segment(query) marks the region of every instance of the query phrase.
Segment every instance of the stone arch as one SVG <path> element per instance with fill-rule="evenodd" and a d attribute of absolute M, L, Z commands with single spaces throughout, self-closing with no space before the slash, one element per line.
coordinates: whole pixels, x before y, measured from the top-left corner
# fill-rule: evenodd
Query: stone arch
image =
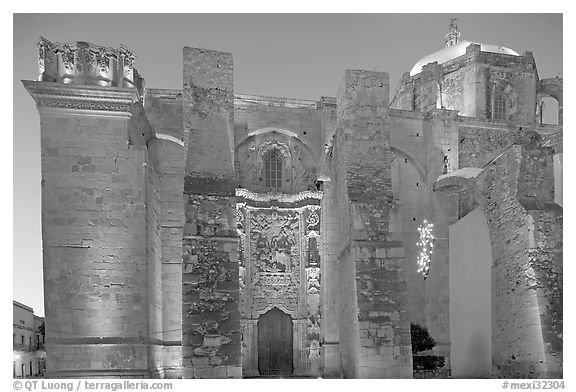
<path fill-rule="evenodd" d="M 165 140 L 176 144 L 182 147 L 184 147 L 184 142 L 180 139 L 174 136 L 169 134 L 161 133 L 156 132 L 155 137 L 156 139 Z"/>
<path fill-rule="evenodd" d="M 311 155 L 313 156 L 314 154 L 313 150 L 301 139 L 300 139 L 296 133 L 285 129 L 272 127 L 265 127 L 251 132 L 240 142 L 236 145 L 236 150 L 240 149 L 243 146 L 252 142 L 256 142 L 257 136 L 264 135 L 275 135 L 281 136 L 281 139 L 288 140 L 293 140 L 303 147 L 303 149 Z"/>
<path fill-rule="evenodd" d="M 285 129 L 273 127 L 264 127 L 266 128 L 261 128 L 250 132 L 248 133 L 248 137 L 273 132 L 275 132 L 286 135 L 286 136 L 298 138 L 297 134 L 291 131 Z"/>
<path fill-rule="evenodd" d="M 253 313 L 254 313 L 255 318 L 258 318 L 263 315 L 275 308 L 287 314 L 294 320 L 297 318 L 297 308 L 292 309 L 294 310 L 289 310 L 285 305 L 281 304 L 267 304 L 264 308 L 260 309 L 254 309 Z"/>
<path fill-rule="evenodd" d="M 540 161 L 551 153 L 540 144 L 524 140 L 519 140 L 484 168 L 464 168 L 439 178 L 435 183 L 434 190 L 447 193 L 470 190 L 478 208 L 462 218 L 455 226 L 460 226 L 466 221 L 471 221 L 475 210 L 488 229 L 489 244 L 484 240 L 491 253 L 491 333 L 486 326 L 484 335 L 492 334 L 492 377 L 515 378 L 529 377 L 542 378 L 562 377 L 562 365 L 558 358 L 562 351 L 562 281 L 561 269 L 562 257 L 562 211 L 551 201 L 551 194 L 545 181 L 534 181 L 535 173 L 541 173 L 541 167 L 535 167 L 528 162 Z M 455 375 L 470 376 L 461 360 L 454 369 Z M 454 227 L 449 236 L 462 236 L 467 229 Z M 451 280 L 457 278 L 459 265 L 454 264 L 450 270 Z M 460 259 L 469 258 L 466 254 L 473 245 L 461 250 Z M 461 306 L 460 316 L 455 315 L 455 320 L 469 317 Z M 451 299 L 459 295 L 451 288 Z M 476 242 L 473 233 L 468 242 Z M 451 302 L 451 313 L 457 304 Z M 454 238 L 458 242 L 463 242 L 464 238 Z M 464 333 L 460 338 L 468 339 Z M 472 257 L 478 257 L 477 250 Z"/>
<path fill-rule="evenodd" d="M 545 109 L 543 103 L 545 103 L 545 99 L 548 97 L 555 99 L 557 102 L 557 125 L 563 125 L 563 78 L 549 78 L 540 80 L 538 84 L 537 97 L 537 104 L 536 111 L 538 122 L 543 125 L 543 116 Z"/>
<path fill-rule="evenodd" d="M 239 186 L 257 192 L 268 192 L 272 190 L 266 188 L 263 174 L 264 164 L 264 156 L 272 149 L 278 150 L 283 159 L 282 187 L 277 190 L 283 193 L 296 193 L 307 190 L 315 190 L 314 182 L 317 178 L 317 164 L 313 150 L 293 132 L 277 128 L 266 127 L 252 132 L 235 147 L 235 164 Z"/>
<path fill-rule="evenodd" d="M 415 169 L 418 173 L 422 182 L 425 178 L 425 171 L 421 165 L 409 154 L 402 150 L 396 147 L 392 146 L 390 146 L 390 151 L 394 153 L 396 157 L 400 158 L 405 160 L 405 163 L 409 163 L 414 166 Z"/>

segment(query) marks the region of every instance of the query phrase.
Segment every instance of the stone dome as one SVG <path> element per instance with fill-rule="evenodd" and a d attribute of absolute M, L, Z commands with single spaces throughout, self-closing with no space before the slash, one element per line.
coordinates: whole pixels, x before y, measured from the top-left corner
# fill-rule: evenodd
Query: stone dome
<path fill-rule="evenodd" d="M 466 47 L 472 44 L 479 44 L 482 51 L 487 52 L 519 56 L 519 54 L 513 50 L 502 46 L 485 44 L 481 44 L 465 40 L 462 40 L 457 43 L 424 57 L 416 63 L 410 72 L 410 76 L 413 76 L 421 72 L 424 65 L 434 62 L 438 62 L 438 64 L 442 64 L 465 54 L 466 52 Z"/>

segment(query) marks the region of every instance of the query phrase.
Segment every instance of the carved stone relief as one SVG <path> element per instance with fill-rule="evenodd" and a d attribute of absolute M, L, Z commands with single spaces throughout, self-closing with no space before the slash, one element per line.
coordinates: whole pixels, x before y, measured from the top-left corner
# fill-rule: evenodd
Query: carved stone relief
<path fill-rule="evenodd" d="M 306 267 L 307 283 L 307 305 L 308 309 L 307 332 L 307 338 L 309 342 L 309 353 L 308 358 L 310 363 L 312 375 L 318 372 L 320 352 L 320 318 L 321 320 L 319 303 L 320 289 L 320 268 L 316 267 Z"/>
<path fill-rule="evenodd" d="M 74 54 L 76 54 L 72 50 L 69 45 L 66 44 L 62 46 L 61 54 L 63 63 L 63 64 L 66 70 L 67 70 L 72 73 L 74 70 Z"/>
<path fill-rule="evenodd" d="M 54 62 L 55 52 L 55 45 L 49 42 L 41 39 L 38 43 L 38 58 L 39 74 L 42 75 L 47 67 L 51 66 Z"/>
<path fill-rule="evenodd" d="M 98 69 L 100 73 L 105 75 L 109 75 L 109 61 L 110 61 L 105 49 L 103 48 L 99 48 L 97 55 L 97 61 Z"/>
<path fill-rule="evenodd" d="M 250 213 L 250 278 L 253 289 L 254 311 L 261 311 L 272 305 L 281 304 L 291 311 L 296 311 L 298 300 L 299 271 L 300 263 L 300 240 L 299 214 L 295 211 L 255 210 Z"/>
<path fill-rule="evenodd" d="M 87 44 L 79 42 L 77 44 L 77 48 L 75 52 L 75 60 L 78 72 L 88 73 L 92 70 L 95 60 L 95 56 L 90 50 Z"/>
<path fill-rule="evenodd" d="M 136 57 L 134 53 L 125 47 L 121 47 L 119 51 L 120 56 L 123 60 L 123 74 L 125 78 L 131 81 L 133 80 L 133 67 L 134 61 Z"/>
<path fill-rule="evenodd" d="M 243 324 L 248 325 L 271 308 L 276 307 L 291 315 L 295 327 L 294 337 L 298 355 L 294 354 L 295 371 L 299 374 L 319 374 L 320 358 L 320 259 L 309 254 L 316 252 L 320 226 L 319 208 L 316 199 L 321 198 L 321 193 L 308 191 L 297 194 L 259 194 L 243 189 L 236 189 L 236 196 L 247 201 L 238 203 L 236 215 L 237 229 L 241 239 L 240 251 L 244 254 L 244 263 L 240 265 L 241 295 Z M 310 199 L 310 204 L 299 207 L 250 206 L 250 203 L 293 203 Z M 246 372 L 254 372 L 254 348 L 245 347 Z M 252 346 L 256 343 L 245 336 L 247 344 Z"/>

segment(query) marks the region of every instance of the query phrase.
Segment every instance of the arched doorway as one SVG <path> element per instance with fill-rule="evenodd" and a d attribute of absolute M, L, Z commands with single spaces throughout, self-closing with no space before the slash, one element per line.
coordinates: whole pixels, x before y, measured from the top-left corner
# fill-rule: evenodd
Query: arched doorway
<path fill-rule="evenodd" d="M 270 375 L 279 376 L 293 375 L 293 341 L 292 320 L 290 316 L 276 308 L 274 308 L 259 317 L 258 326 L 258 369 L 261 376 L 268 376 Z"/>

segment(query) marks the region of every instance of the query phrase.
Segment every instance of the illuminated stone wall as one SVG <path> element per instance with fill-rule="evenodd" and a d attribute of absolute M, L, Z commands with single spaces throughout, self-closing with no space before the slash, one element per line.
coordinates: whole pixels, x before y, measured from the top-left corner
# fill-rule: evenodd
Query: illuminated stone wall
<path fill-rule="evenodd" d="M 528 52 L 521 57 L 480 52 L 473 44 L 465 55 L 442 65 L 428 64 L 419 75 L 405 76 L 390 108 L 387 73 L 347 70 L 337 98 L 323 97 L 316 101 L 234 94 L 232 55 L 204 49 L 184 48 L 183 90 L 146 89 L 133 64 L 135 55 L 127 49 L 100 48 L 80 41 L 66 46 L 41 39 L 39 46 L 39 82 L 25 82 L 41 113 L 43 234 L 48 369 L 54 376 L 95 375 L 151 377 L 228 378 L 257 375 L 257 320 L 262 313 L 275 306 L 292 316 L 294 337 L 294 370 L 297 375 L 374 378 L 412 377 L 409 321 L 425 325 L 437 343 L 434 353 L 445 357 L 447 366 L 436 374 L 450 374 L 450 281 L 449 226 L 480 205 L 488 219 L 494 263 L 492 269 L 493 375 L 509 377 L 555 377 L 562 374 L 562 241 L 561 178 L 562 126 L 536 124 L 534 110 L 538 97 L 548 93 L 561 101 L 561 83 L 552 80 L 538 87 L 533 56 Z M 418 227 L 425 218 L 434 224 L 434 250 L 427 279 L 417 272 Z M 282 156 L 282 184 L 276 190 L 265 186 L 263 157 L 274 149 Z M 479 178 L 458 177 L 457 192 L 434 192 L 435 182 L 463 168 L 476 168 Z M 495 90 L 508 94 L 507 123 L 490 119 Z M 519 301 L 525 302 L 510 320 L 510 310 Z"/>
<path fill-rule="evenodd" d="M 421 72 L 411 76 L 406 72 L 393 96 L 391 107 L 395 109 L 412 110 L 427 112 L 433 109 L 442 109 L 456 110 L 461 116 L 492 119 L 495 94 L 504 93 L 507 102 L 506 120 L 521 122 L 534 122 L 535 115 L 537 75 L 535 61 L 531 52 L 527 52 L 520 56 L 482 51 L 479 44 L 470 44 L 463 55 L 440 64 L 436 62 L 424 65 Z"/>
<path fill-rule="evenodd" d="M 157 268 L 159 245 L 156 224 L 158 219 L 157 178 L 152 155 L 144 144 L 145 127 L 133 112 L 138 99 L 137 91 L 81 85 L 46 84 L 42 82 L 26 82 L 26 86 L 38 103 L 41 119 L 42 181 L 42 222 L 46 317 L 47 373 L 49 377 L 121 376 L 148 377 L 160 371 L 160 346 L 153 336 L 158 325 L 159 275 Z"/>
<path fill-rule="evenodd" d="M 158 174 L 158 187 L 160 208 L 161 266 L 161 308 L 162 318 L 161 329 L 154 335 L 155 339 L 163 341 L 163 351 L 162 370 L 165 378 L 177 378 L 182 377 L 182 245 L 184 218 L 183 186 L 185 154 L 182 140 L 183 136 L 182 97 L 181 91 L 173 90 L 153 90 L 146 90 L 145 111 L 150 124 L 156 131 L 157 138 L 148 142 L 148 148 L 155 153 L 156 159 L 154 163 Z"/>
<path fill-rule="evenodd" d="M 481 174 L 477 180 L 478 192 L 476 196 L 487 217 L 492 245 L 492 287 L 493 349 L 492 353 L 493 375 L 503 377 L 538 378 L 562 378 L 562 210 L 553 202 L 553 150 L 542 146 L 536 133 L 527 133 L 514 140 L 514 145 L 510 148 Z"/>
<path fill-rule="evenodd" d="M 331 173 L 333 200 L 338 199 L 338 209 L 334 213 L 341 217 L 339 260 L 340 313 L 339 334 L 342 371 L 345 377 L 374 378 L 391 378 L 412 377 L 411 351 L 406 286 L 401 265 L 404 257 L 404 249 L 401 240 L 393 232 L 398 229 L 391 225 L 393 195 L 391 173 L 390 129 L 387 124 L 388 104 L 388 75 L 384 73 L 347 70 L 338 95 L 338 126 L 332 152 Z"/>
<path fill-rule="evenodd" d="M 260 195 L 240 188 L 237 192 L 237 203 L 238 228 L 242 240 L 241 275 L 241 292 L 243 340 L 243 376 L 258 376 L 258 319 L 271 309 L 276 308 L 291 316 L 293 326 L 293 367 L 295 375 L 320 375 L 320 327 L 322 323 L 320 308 L 320 258 L 317 240 L 320 235 L 320 221 L 319 200 L 322 195 L 317 192 L 305 192 L 293 195 L 279 194 Z"/>

